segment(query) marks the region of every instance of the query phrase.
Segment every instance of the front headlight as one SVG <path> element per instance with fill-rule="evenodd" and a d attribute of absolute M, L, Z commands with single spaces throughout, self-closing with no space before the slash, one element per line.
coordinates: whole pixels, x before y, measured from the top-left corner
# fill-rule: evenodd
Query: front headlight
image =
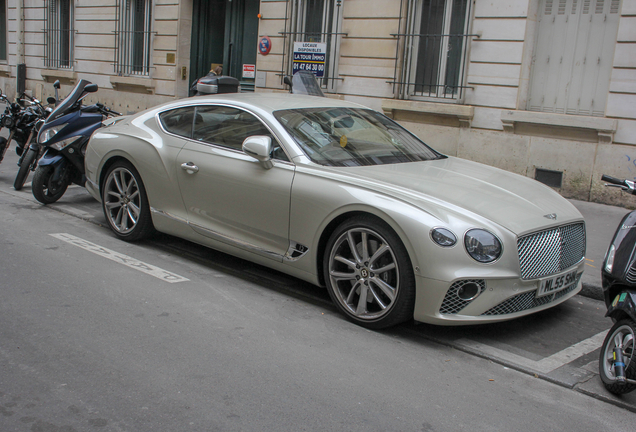
<path fill-rule="evenodd" d="M 607 253 L 607 256 L 605 262 L 605 266 L 604 268 L 607 273 L 611 274 L 613 269 L 613 263 L 615 255 L 615 246 L 612 244 L 609 249 Z"/>
<path fill-rule="evenodd" d="M 498 238 L 493 234 L 482 229 L 472 229 L 465 234 L 464 239 L 465 248 L 470 256 L 477 261 L 483 263 L 489 263 L 495 261 L 501 256 L 502 250 L 502 245 Z"/>
<path fill-rule="evenodd" d="M 47 129 L 41 132 L 38 138 L 38 142 L 39 144 L 43 144 L 45 143 L 54 137 L 58 132 L 64 128 L 67 124 L 61 124 Z"/>

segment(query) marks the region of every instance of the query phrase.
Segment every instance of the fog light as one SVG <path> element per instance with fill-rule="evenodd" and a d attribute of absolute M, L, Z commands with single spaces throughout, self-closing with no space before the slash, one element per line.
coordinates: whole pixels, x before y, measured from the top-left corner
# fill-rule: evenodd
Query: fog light
<path fill-rule="evenodd" d="M 464 285 L 459 288 L 457 292 L 458 297 L 463 300 L 468 301 L 472 300 L 479 295 L 481 290 L 479 286 L 475 283 L 470 282 Z"/>

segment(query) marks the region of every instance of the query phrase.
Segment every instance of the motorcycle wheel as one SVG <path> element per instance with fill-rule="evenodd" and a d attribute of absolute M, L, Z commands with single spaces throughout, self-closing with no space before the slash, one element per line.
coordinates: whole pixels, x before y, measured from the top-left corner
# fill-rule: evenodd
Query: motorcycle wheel
<path fill-rule="evenodd" d="M 64 194 L 69 184 L 67 177 L 65 174 L 58 182 L 54 182 L 52 178 L 54 171 L 54 166 L 41 166 L 36 169 L 32 183 L 32 191 L 35 198 L 42 204 L 50 204 L 59 200 Z"/>
<path fill-rule="evenodd" d="M 3 159 L 5 154 L 5 150 L 8 144 L 8 142 L 6 138 L 2 137 L 0 137 L 0 163 Z"/>
<path fill-rule="evenodd" d="M 29 148 L 29 149 L 24 157 L 21 161 L 19 170 L 14 182 L 14 190 L 21 190 L 25 183 L 34 161 L 35 161 L 37 155 L 37 151 L 33 149 Z"/>
<path fill-rule="evenodd" d="M 610 392 L 614 394 L 622 394 L 630 392 L 636 389 L 636 385 L 632 384 L 621 384 L 615 381 L 615 376 L 613 364 L 613 351 L 616 346 L 620 344 L 623 346 L 623 352 L 625 367 L 625 377 L 628 379 L 636 379 L 636 358 L 635 347 L 636 323 L 630 319 L 624 319 L 615 323 L 609 331 L 602 345 L 599 362 L 599 373 L 605 387 Z"/>

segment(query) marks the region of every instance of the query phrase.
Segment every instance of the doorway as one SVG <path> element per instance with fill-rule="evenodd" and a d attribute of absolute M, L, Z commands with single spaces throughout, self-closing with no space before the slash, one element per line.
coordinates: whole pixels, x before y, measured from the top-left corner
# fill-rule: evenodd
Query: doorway
<path fill-rule="evenodd" d="M 237 78 L 240 82 L 242 91 L 254 91 L 254 76 L 249 67 L 245 69 L 244 65 L 255 65 L 257 52 L 259 0 L 193 0 L 192 28 L 190 66 L 190 83 L 206 74 L 217 65 L 223 65 L 223 74 Z"/>

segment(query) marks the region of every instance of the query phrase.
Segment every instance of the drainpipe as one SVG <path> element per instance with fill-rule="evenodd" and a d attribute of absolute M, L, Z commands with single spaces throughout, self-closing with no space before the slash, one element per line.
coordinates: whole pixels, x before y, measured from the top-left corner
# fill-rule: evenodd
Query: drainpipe
<path fill-rule="evenodd" d="M 24 0 L 17 0 L 17 7 L 18 32 L 17 37 L 17 69 L 16 73 L 17 81 L 17 95 L 21 94 L 25 91 L 26 79 L 25 49 L 24 38 Z"/>

